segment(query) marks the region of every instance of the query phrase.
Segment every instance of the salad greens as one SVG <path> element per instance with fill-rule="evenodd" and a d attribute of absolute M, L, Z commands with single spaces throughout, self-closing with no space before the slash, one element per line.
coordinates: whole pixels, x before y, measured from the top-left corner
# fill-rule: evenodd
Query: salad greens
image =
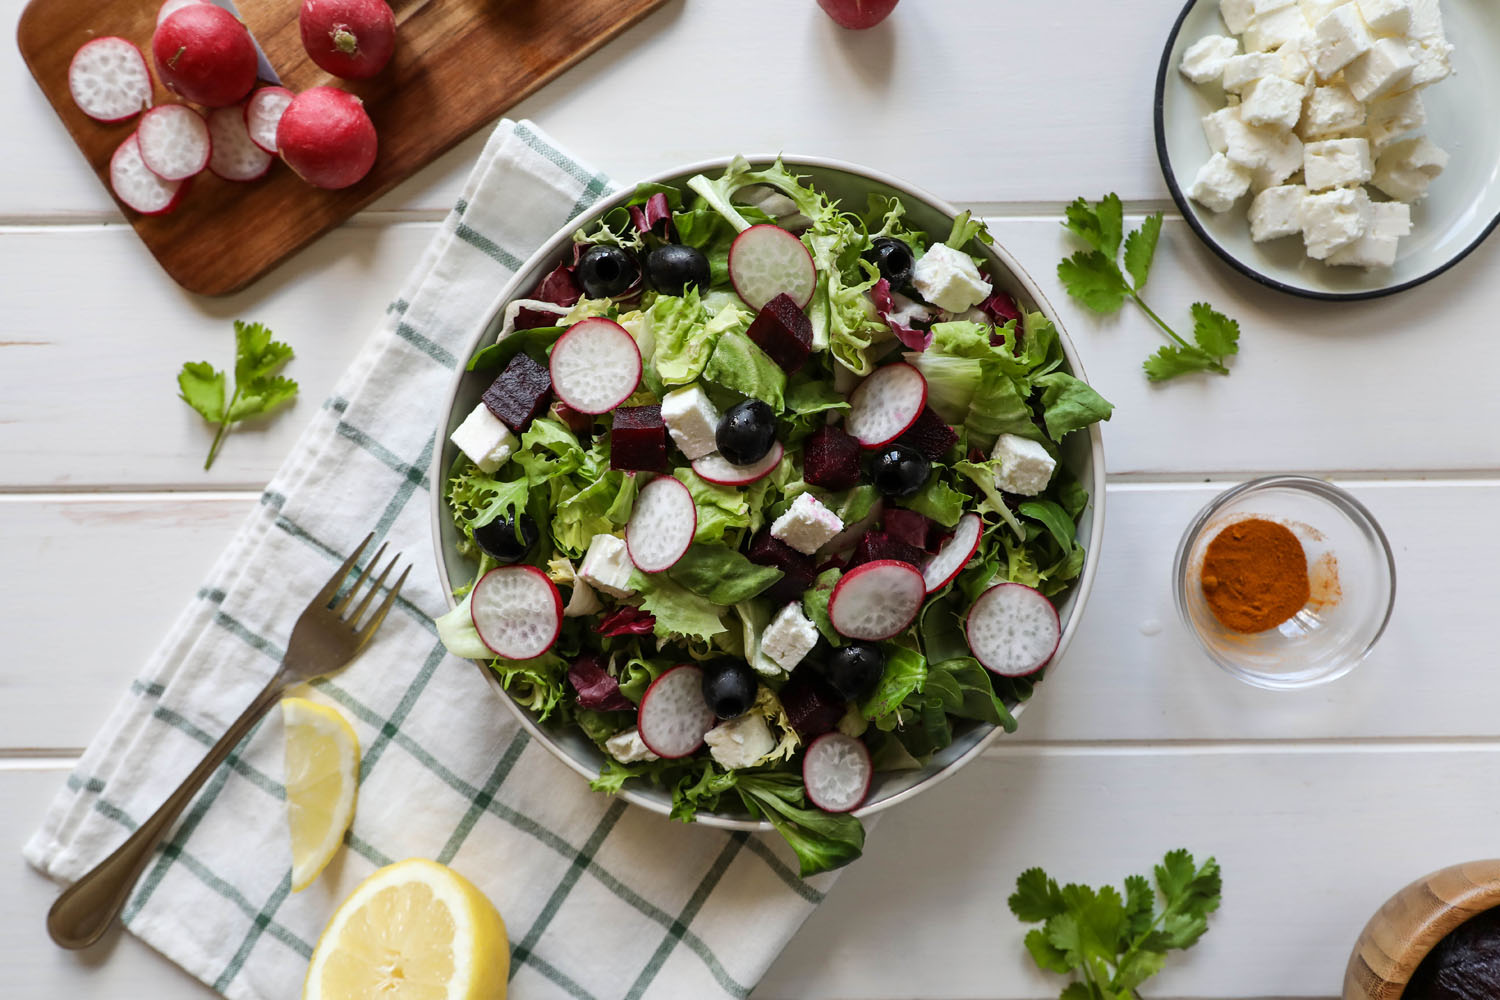
<path fill-rule="evenodd" d="M 219 425 L 204 465 L 205 471 L 210 468 L 230 425 L 270 411 L 294 398 L 298 389 L 297 382 L 276 373 L 293 357 L 293 351 L 287 344 L 273 340 L 271 330 L 260 324 L 234 320 L 236 352 L 233 391 L 226 400 L 227 373 L 214 368 L 209 362 L 187 362 L 178 375 L 179 397 L 208 421 Z"/>

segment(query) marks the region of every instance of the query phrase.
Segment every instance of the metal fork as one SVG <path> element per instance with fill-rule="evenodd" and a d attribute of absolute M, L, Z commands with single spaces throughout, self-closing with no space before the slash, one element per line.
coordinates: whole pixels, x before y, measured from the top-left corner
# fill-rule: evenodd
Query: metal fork
<path fill-rule="evenodd" d="M 363 617 L 401 556 L 395 553 L 355 609 L 345 614 L 387 549 L 383 544 L 346 593 L 335 602 L 339 589 L 373 538 L 372 532 L 337 570 L 298 618 L 278 672 L 172 795 L 118 849 L 61 894 L 49 911 L 46 928 L 56 944 L 69 949 L 83 949 L 99 940 L 114 921 L 153 854 L 154 849 L 201 786 L 289 687 L 338 671 L 356 657 L 382 623 L 410 572 L 409 564 L 374 611 Z"/>

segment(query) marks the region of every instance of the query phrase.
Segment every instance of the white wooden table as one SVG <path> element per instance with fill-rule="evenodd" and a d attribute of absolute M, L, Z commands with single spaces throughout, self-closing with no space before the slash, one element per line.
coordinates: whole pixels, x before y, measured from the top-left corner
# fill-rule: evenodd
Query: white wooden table
<path fill-rule="evenodd" d="M 1434 867 L 1494 854 L 1494 803 L 1500 790 L 1493 554 L 1500 545 L 1500 392 L 1495 391 L 1498 240 L 1440 279 L 1396 298 L 1350 306 L 1309 303 L 1274 294 L 1233 274 L 1200 246 L 1172 211 L 1152 150 L 1150 109 L 1156 61 L 1179 0 L 906 0 L 881 30 L 842 33 L 808 0 L 757 1 L 676 1 L 516 109 L 621 181 L 734 148 L 823 153 L 875 165 L 979 211 L 1058 305 L 1096 386 L 1119 407 L 1104 431 L 1111 482 L 1099 579 L 1078 639 L 1024 718 L 1020 733 L 915 804 L 888 814 L 861 860 L 785 953 L 755 995 L 766 998 L 1055 998 L 1059 985 L 1032 970 L 1004 901 L 1019 871 L 1037 863 L 1063 878 L 1115 882 L 1178 846 L 1218 856 L 1226 873 L 1225 905 L 1202 943 L 1150 985 L 1153 998 L 1332 997 L 1360 925 L 1389 892 Z M 0 993 L 20 1000 L 208 997 L 207 991 L 132 938 L 82 960 L 47 943 L 41 918 L 56 889 L 24 866 L 17 851 L 75 758 L 247 510 L 316 402 L 323 398 L 447 209 L 483 139 L 476 137 L 248 291 L 216 301 L 183 293 L 156 267 L 84 165 L 9 44 L 0 46 L 0 291 L 0 759 Z M 1352 487 L 1385 525 L 1399 561 L 1399 602 L 1390 630 L 1368 663 L 1342 681 L 1301 694 L 1274 694 L 1245 687 L 1209 664 L 1174 619 L 1168 585 L 1172 551 L 1188 517 L 1225 484 L 1274 470 L 1325 474 Z M 1169 209 L 1150 300 L 1173 319 L 1204 297 L 1242 321 L 1244 348 L 1231 376 L 1150 387 L 1138 369 L 1158 338 L 1135 313 L 1101 321 L 1070 304 L 1053 272 L 1068 243 L 1057 222 L 1065 201 L 1118 190 L 1131 214 Z M 295 345 L 302 402 L 264 429 L 233 434 L 209 475 L 199 470 L 210 432 L 175 396 L 174 374 L 184 359 L 226 359 L 231 318 L 261 319 Z"/>

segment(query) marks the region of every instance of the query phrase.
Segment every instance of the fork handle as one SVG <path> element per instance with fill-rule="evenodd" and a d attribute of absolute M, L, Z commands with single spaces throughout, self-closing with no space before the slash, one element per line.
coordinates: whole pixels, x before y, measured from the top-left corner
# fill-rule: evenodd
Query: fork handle
<path fill-rule="evenodd" d="M 279 676 L 274 677 L 195 768 L 150 818 L 141 824 L 122 845 L 60 895 L 47 914 L 47 931 L 55 943 L 66 949 L 82 949 L 98 941 L 116 919 L 157 846 L 202 785 L 250 731 L 261 716 L 279 700 L 284 687 Z"/>

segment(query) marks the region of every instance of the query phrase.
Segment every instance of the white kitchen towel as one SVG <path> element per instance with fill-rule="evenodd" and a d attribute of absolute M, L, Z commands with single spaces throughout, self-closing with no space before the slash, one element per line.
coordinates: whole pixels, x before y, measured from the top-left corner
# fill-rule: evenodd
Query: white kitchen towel
<path fill-rule="evenodd" d="M 610 190 L 609 180 L 572 159 L 529 122 L 503 121 L 494 132 L 456 204 L 403 292 L 270 483 L 256 508 L 80 762 L 24 852 L 33 865 L 59 881 L 73 881 L 112 850 L 166 797 L 276 670 L 292 625 L 308 600 L 370 529 L 415 564 L 413 573 L 375 642 L 348 670 L 316 686 L 310 696 L 339 708 L 358 732 L 363 754 L 358 810 L 345 847 L 310 889 L 291 894 L 279 713 L 272 713 L 213 776 L 146 870 L 123 912 L 128 929 L 215 989 L 234 1000 L 284 1000 L 298 995 L 311 948 L 336 905 L 375 867 L 416 855 L 444 862 L 477 883 L 499 907 L 510 931 L 514 1000 L 745 997 L 831 885 L 833 875 L 804 881 L 780 838 L 684 825 L 596 793 L 526 734 L 473 663 L 445 654 L 430 617 L 446 608 L 433 558 L 428 511 L 440 406 L 472 332 L 503 285 L 547 237 Z"/>

